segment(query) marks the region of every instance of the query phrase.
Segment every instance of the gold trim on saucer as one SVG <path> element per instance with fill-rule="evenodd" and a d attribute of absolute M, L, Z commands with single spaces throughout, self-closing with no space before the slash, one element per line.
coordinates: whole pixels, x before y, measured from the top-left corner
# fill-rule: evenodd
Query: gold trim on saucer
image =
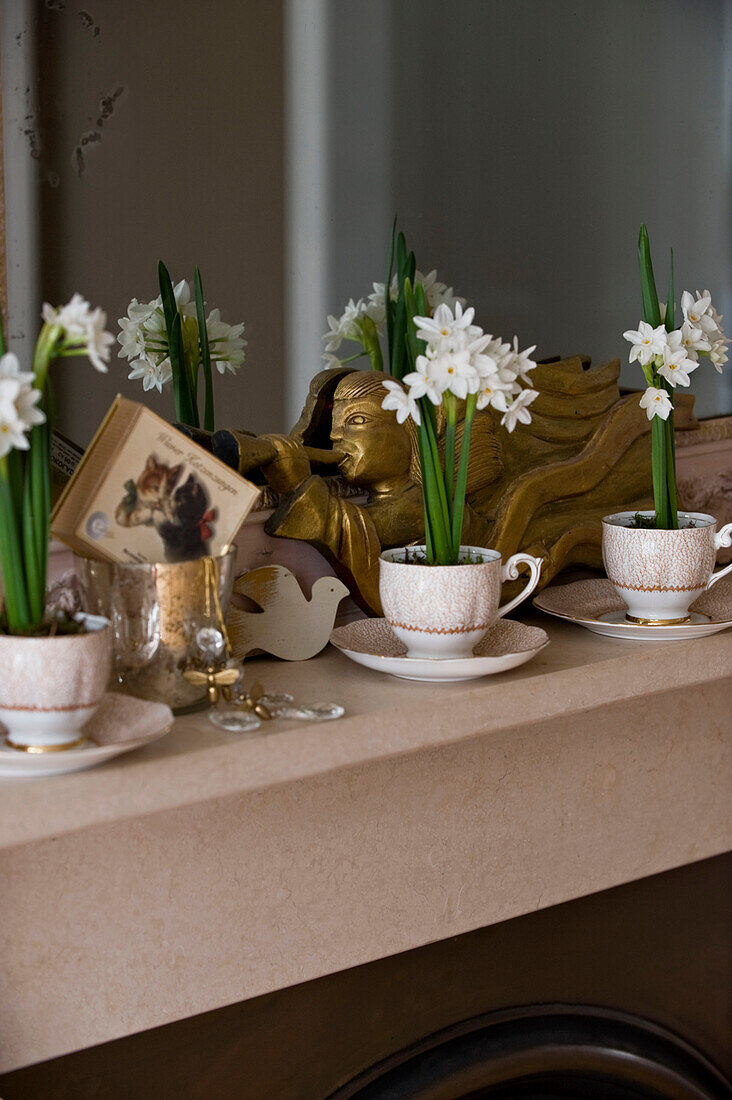
<path fill-rule="evenodd" d="M 691 616 L 688 615 L 680 618 L 670 619 L 656 619 L 640 617 L 636 617 L 626 613 L 625 618 L 628 623 L 646 626 L 668 626 L 684 624 L 691 622 Z"/>
<path fill-rule="evenodd" d="M 19 745 L 12 742 L 8 735 L 5 738 L 5 744 L 16 751 L 39 755 L 44 754 L 69 750 L 80 747 L 88 738 L 82 736 L 70 742 L 56 745 Z"/>

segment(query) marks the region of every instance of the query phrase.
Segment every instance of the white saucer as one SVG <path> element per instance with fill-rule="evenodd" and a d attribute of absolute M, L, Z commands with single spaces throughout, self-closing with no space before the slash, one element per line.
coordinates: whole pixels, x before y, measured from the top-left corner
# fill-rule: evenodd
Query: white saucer
<path fill-rule="evenodd" d="M 690 622 L 665 626 L 637 624 L 626 621 L 626 606 L 608 579 L 596 579 L 584 580 L 561 586 L 545 588 L 533 601 L 534 606 L 548 614 L 583 627 L 595 633 L 616 638 L 650 641 L 670 641 L 699 638 L 725 630 L 732 625 L 732 577 L 725 577 L 695 601 L 690 611 Z"/>
<path fill-rule="evenodd" d="M 463 658 L 437 659 L 407 657 L 405 648 L 383 618 L 361 620 L 336 628 L 330 636 L 331 643 L 353 661 L 368 668 L 404 679 L 431 682 L 455 682 L 469 680 L 509 670 L 528 661 L 550 642 L 547 634 L 539 628 L 508 620 L 499 620 L 475 649 L 473 656 Z"/>
<path fill-rule="evenodd" d="M 88 769 L 119 755 L 156 741 L 170 730 L 173 720 L 172 712 L 167 705 L 148 701 L 117 693 L 107 693 L 95 714 L 84 727 L 85 742 L 76 748 L 46 753 L 28 753 L 9 746 L 5 741 L 4 728 L 0 724 L 0 777 L 28 778 L 56 775 Z"/>

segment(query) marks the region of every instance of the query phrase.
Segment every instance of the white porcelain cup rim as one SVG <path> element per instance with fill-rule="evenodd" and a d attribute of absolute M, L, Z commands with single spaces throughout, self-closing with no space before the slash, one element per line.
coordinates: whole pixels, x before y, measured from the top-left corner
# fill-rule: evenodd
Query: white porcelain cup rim
<path fill-rule="evenodd" d="M 632 511 L 623 511 L 607 515 L 601 519 L 604 525 L 637 531 L 641 531 L 652 536 L 663 532 L 668 534 L 668 529 L 658 528 L 634 528 L 630 526 L 630 522 L 637 515 L 650 518 L 655 516 L 655 509 L 640 509 Z M 694 522 L 694 527 L 688 526 L 678 528 L 679 532 L 686 532 L 696 530 L 702 530 L 717 524 L 717 519 L 709 514 L 683 511 L 678 511 L 679 520 L 690 520 Z"/>
<path fill-rule="evenodd" d="M 410 551 L 426 553 L 426 547 L 423 543 L 410 546 L 403 546 L 382 551 L 380 558 L 389 564 L 407 567 L 411 569 L 415 568 L 442 569 L 463 568 L 467 565 L 485 566 L 502 560 L 502 556 L 497 550 L 468 545 L 461 545 L 460 552 L 468 552 L 484 559 L 480 561 L 459 562 L 447 565 L 429 565 L 423 561 L 409 561 L 399 560 L 398 555 L 403 559 L 405 551 Z"/>

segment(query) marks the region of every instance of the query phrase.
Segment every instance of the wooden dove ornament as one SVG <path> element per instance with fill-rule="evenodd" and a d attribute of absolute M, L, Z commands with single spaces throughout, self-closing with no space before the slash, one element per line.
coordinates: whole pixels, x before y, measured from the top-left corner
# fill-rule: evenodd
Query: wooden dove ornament
<path fill-rule="evenodd" d="M 305 596 L 295 576 L 283 566 L 273 565 L 259 568 L 239 576 L 234 582 L 233 591 L 261 607 L 261 612 L 248 611 L 232 606 L 226 623 L 233 654 L 240 659 L 255 652 L 266 652 L 286 660 L 299 661 L 313 657 L 325 647 L 333 627 L 339 602 L 350 593 L 345 584 L 334 577 L 322 577 L 313 584 L 310 600 Z"/>

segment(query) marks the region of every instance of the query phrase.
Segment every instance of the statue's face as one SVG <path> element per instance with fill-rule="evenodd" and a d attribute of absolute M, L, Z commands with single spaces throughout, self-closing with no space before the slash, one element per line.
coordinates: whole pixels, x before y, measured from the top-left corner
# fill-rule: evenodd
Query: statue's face
<path fill-rule="evenodd" d="M 372 489 L 386 488 L 389 483 L 401 479 L 408 473 L 411 456 L 410 438 L 406 427 L 397 423 L 394 413 L 382 409 L 378 397 L 368 395 L 356 398 L 334 398 L 331 438 L 334 450 L 342 452 L 344 456 L 339 465 L 340 471 L 349 482 Z"/>

